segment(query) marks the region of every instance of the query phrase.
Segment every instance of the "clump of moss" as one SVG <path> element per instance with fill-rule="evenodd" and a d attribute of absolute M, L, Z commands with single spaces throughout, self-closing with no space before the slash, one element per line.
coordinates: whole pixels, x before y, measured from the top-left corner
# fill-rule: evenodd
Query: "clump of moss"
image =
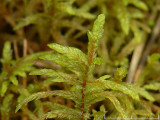
<path fill-rule="evenodd" d="M 63 107 L 69 111 L 75 108 L 81 112 L 86 119 L 90 118 L 96 120 L 110 117 L 115 118 L 130 117 L 139 118 L 156 117 L 159 113 L 160 109 L 159 88 L 160 79 L 159 72 L 159 56 L 160 48 L 158 35 L 159 27 L 159 0 L 124 0 L 120 1 L 114 0 L 48 0 L 45 1 L 41 0 L 14 0 L 10 1 L 6 0 L 2 0 L 0 3 L 1 12 L 0 10 L 0 56 L 1 60 L 0 79 L 0 117 L 2 120 L 19 119 L 28 119 L 35 120 L 39 118 L 43 118 L 47 112 L 56 110 Z M 95 41 L 97 52 L 94 51 L 98 57 L 93 60 L 93 64 L 97 64 L 94 70 L 89 72 L 92 80 L 98 80 L 95 84 L 101 84 L 101 82 L 107 82 L 107 84 L 103 83 L 105 87 L 95 88 L 97 92 L 104 92 L 109 97 L 105 99 L 100 94 L 96 96 L 100 99 L 88 108 L 84 110 L 77 108 L 78 104 L 69 99 L 57 96 L 49 96 L 45 98 L 30 102 L 27 106 L 22 106 L 21 110 L 15 113 L 16 105 L 32 94 L 37 92 L 44 91 L 52 93 L 51 91 L 58 90 L 69 91 L 72 86 L 73 91 L 81 88 L 74 87 L 75 85 L 66 83 L 56 82 L 50 79 L 51 75 L 46 73 L 40 76 L 31 76 L 28 73 L 38 68 L 47 68 L 50 70 L 54 70 L 54 74 L 59 73 L 64 73 L 77 80 L 77 79 L 82 80 L 80 73 L 76 70 L 82 65 L 70 59 L 70 53 L 75 56 L 80 49 L 83 54 L 90 50 L 90 41 L 93 35 L 88 32 L 94 25 L 94 21 L 101 12 L 106 17 L 104 27 L 103 35 L 98 45 Z M 57 50 L 51 52 L 47 45 L 47 44 L 52 43 L 62 48 L 71 48 L 63 46 L 70 46 L 74 49 L 64 55 L 67 60 L 62 62 L 62 64 L 70 62 L 69 66 L 58 65 L 55 61 L 47 61 L 50 60 L 47 56 L 47 60 L 42 60 L 43 56 L 53 54 L 57 57 L 65 53 Z M 84 62 L 82 69 L 90 68 L 88 64 L 88 58 L 83 57 L 82 63 Z M 59 80 L 63 78 L 54 76 L 54 77 Z M 56 103 L 56 108 L 51 104 Z M 99 29 L 95 27 L 91 33 L 97 29 Z M 54 114 L 52 117 L 59 116 Z M 96 85 L 90 85 L 94 88 Z M 75 66 L 71 67 L 75 62 Z M 81 91 L 77 94 L 81 95 Z M 142 102 L 137 101 L 138 99 Z M 66 116 L 71 118 L 71 116 Z"/>

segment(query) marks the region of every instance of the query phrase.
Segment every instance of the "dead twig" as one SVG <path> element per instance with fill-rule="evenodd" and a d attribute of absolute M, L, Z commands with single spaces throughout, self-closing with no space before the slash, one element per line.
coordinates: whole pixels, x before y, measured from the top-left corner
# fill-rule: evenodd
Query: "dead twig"
<path fill-rule="evenodd" d="M 133 81 L 134 77 L 138 64 L 139 61 L 141 57 L 142 52 L 144 48 L 145 42 L 142 42 L 141 44 L 137 46 L 133 54 L 132 59 L 130 64 L 129 73 L 127 77 L 127 82 L 131 82 L 130 83 Z"/>
<path fill-rule="evenodd" d="M 136 77 L 134 79 L 134 83 L 137 82 L 139 76 L 145 64 L 147 57 L 149 54 L 151 50 L 152 46 L 157 38 L 160 32 L 160 12 L 158 15 L 158 19 L 157 20 L 154 28 L 150 39 L 144 52 L 142 56 L 142 60 L 141 60 L 138 68 L 135 75 Z"/>
<path fill-rule="evenodd" d="M 23 41 L 23 56 L 26 56 L 27 54 L 27 48 L 28 44 L 27 46 L 27 40 L 25 38 Z"/>
<path fill-rule="evenodd" d="M 27 54 L 27 40 L 25 38 L 23 41 L 23 56 L 26 56 Z M 27 83 L 27 77 L 23 78 L 23 85 L 26 89 Z"/>
<path fill-rule="evenodd" d="M 130 65 L 129 72 L 127 78 L 127 82 L 131 82 L 130 83 L 134 81 L 134 82 L 137 81 L 138 77 L 140 74 L 143 67 L 143 65 L 138 67 L 138 65 L 141 59 L 141 55 L 142 56 L 145 45 L 146 40 L 143 41 L 143 42 L 136 47 L 133 53 L 132 59 Z M 158 6 L 155 7 L 153 8 L 152 13 L 153 14 L 151 14 L 149 19 L 152 20 L 154 20 L 156 17 L 158 13 Z M 155 29 L 156 29 L 159 27 L 155 28 L 154 28 L 151 39 L 150 38 L 150 42 L 153 38 L 154 39 L 153 42 L 155 39 L 155 34 L 156 36 L 159 34 L 155 33 Z M 156 5 L 158 5 L 160 2 L 160 0 L 157 0 Z M 144 39 L 146 39 L 147 35 L 144 35 Z M 146 56 L 143 61 L 145 62 L 146 58 Z M 155 27 L 158 25 L 156 23 Z M 150 43 L 147 45 L 150 46 Z M 144 53 L 147 55 L 149 54 Z M 140 65 L 142 62 L 141 60 L 141 62 Z"/>
<path fill-rule="evenodd" d="M 18 59 L 19 57 L 18 49 L 17 45 L 17 41 L 15 39 L 13 42 L 13 47 L 15 55 L 15 58 Z"/>

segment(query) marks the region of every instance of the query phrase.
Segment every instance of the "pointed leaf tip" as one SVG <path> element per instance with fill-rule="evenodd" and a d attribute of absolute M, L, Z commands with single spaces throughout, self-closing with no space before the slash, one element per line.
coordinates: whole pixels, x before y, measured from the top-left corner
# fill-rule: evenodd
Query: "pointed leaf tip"
<path fill-rule="evenodd" d="M 105 15 L 104 14 L 100 14 L 95 21 L 93 26 L 92 33 L 92 40 L 93 38 L 97 40 L 101 39 L 101 38 L 103 34 L 103 28 L 105 21 Z"/>

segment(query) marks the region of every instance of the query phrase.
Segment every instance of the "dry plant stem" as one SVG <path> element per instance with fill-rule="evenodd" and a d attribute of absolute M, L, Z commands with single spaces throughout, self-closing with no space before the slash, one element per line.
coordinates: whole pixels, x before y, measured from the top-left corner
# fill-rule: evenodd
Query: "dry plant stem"
<path fill-rule="evenodd" d="M 25 38 L 23 41 L 23 56 L 26 56 L 27 54 L 27 40 Z M 23 78 L 23 85 L 26 89 L 27 83 L 27 77 L 25 78 Z"/>
<path fill-rule="evenodd" d="M 141 57 L 142 52 L 144 48 L 145 42 L 142 42 L 141 44 L 137 46 L 133 54 L 132 59 L 130 64 L 129 73 L 127 77 L 127 82 L 131 83 L 133 81 L 134 77 L 138 64 L 139 61 Z"/>
<path fill-rule="evenodd" d="M 13 47 L 15 54 L 16 59 L 20 58 L 19 57 L 18 49 L 17 45 L 17 41 L 15 39 L 13 42 Z"/>
<path fill-rule="evenodd" d="M 155 26 L 153 30 L 153 32 L 149 41 L 149 43 L 148 43 L 146 48 L 142 57 L 142 59 L 139 66 L 137 71 L 136 72 L 136 77 L 134 79 L 134 83 L 137 82 L 138 76 L 140 75 L 141 71 L 143 68 L 146 61 L 146 59 L 151 50 L 152 46 L 157 38 L 160 32 L 160 12 L 158 15 L 158 18 L 156 22 Z"/>
<path fill-rule="evenodd" d="M 27 54 L 27 48 L 28 44 L 27 46 L 27 40 L 25 38 L 23 41 L 23 56 L 26 56 Z M 24 78 L 23 79 L 23 85 L 25 89 L 27 86 L 27 77 L 26 77 Z M 23 115 L 22 120 L 28 120 L 28 117 L 24 116 Z"/>
<path fill-rule="evenodd" d="M 140 66 L 137 70 L 138 64 L 139 62 L 144 48 L 145 42 L 146 41 L 143 42 L 139 45 L 138 45 L 134 51 L 130 65 L 129 72 L 127 78 L 127 82 L 131 82 L 129 83 L 133 82 L 133 80 L 138 78 L 139 75 L 142 68 Z M 151 15 L 149 19 L 152 20 L 154 20 L 156 16 L 158 11 L 158 7 L 156 7 L 158 6 L 154 7 Z M 157 6 L 158 4 L 160 1 L 160 0 L 157 0 L 156 2 Z M 145 35 L 144 37 L 146 37 Z"/>
<path fill-rule="evenodd" d="M 27 54 L 27 48 L 28 44 L 27 46 L 27 40 L 25 38 L 23 41 L 23 56 L 26 56 Z"/>

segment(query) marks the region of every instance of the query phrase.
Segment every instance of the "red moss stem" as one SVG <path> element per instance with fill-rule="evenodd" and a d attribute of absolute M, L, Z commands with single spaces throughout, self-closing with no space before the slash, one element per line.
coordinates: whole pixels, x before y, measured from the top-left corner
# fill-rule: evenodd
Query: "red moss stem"
<path fill-rule="evenodd" d="M 82 111 L 82 115 L 81 120 L 84 120 L 84 115 L 86 111 L 84 110 L 85 106 L 84 101 L 85 94 L 86 84 L 88 77 L 89 68 L 91 64 L 93 59 L 94 51 L 95 47 L 94 49 L 94 44 L 91 44 L 91 46 L 90 50 L 88 54 L 88 65 L 86 69 L 85 76 L 84 74 L 84 79 L 82 85 L 82 94 L 81 103 L 81 107 L 80 107 L 83 112 Z"/>

